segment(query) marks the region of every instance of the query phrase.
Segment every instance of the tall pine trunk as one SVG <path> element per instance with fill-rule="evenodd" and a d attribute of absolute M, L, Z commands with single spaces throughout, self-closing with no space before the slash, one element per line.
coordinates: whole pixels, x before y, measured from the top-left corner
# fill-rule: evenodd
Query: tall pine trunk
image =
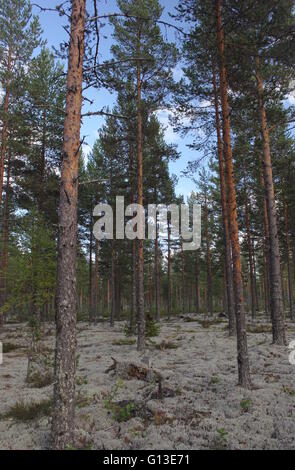
<path fill-rule="evenodd" d="M 183 241 L 181 241 L 181 279 L 182 281 L 181 286 L 181 290 L 182 308 L 182 314 L 185 315 L 185 269 L 184 256 Z"/>
<path fill-rule="evenodd" d="M 98 315 L 98 268 L 99 248 L 99 243 L 97 239 L 96 238 L 95 245 L 95 265 L 94 284 L 94 322 L 96 323 Z"/>
<path fill-rule="evenodd" d="M 231 142 L 230 116 L 228 98 L 227 81 L 224 51 L 224 34 L 222 22 L 221 7 L 221 0 L 217 0 L 216 4 L 217 8 L 217 33 L 218 39 L 219 61 L 221 96 L 223 123 L 223 136 L 225 155 L 227 178 L 229 220 L 230 234 L 232 250 L 233 272 L 233 282 L 235 302 L 235 309 L 237 328 L 238 373 L 239 377 L 239 385 L 245 388 L 250 388 L 251 384 L 247 342 L 246 323 L 244 305 L 242 271 L 239 238 L 239 232 L 237 214 L 237 205 Z"/>
<path fill-rule="evenodd" d="M 65 449 L 72 444 L 74 435 L 75 387 L 76 352 L 76 324 L 77 302 L 76 282 L 77 260 L 77 222 L 78 178 L 81 117 L 84 46 L 85 19 L 86 11 L 86 0 L 72 0 L 71 30 L 69 48 L 66 93 L 66 102 L 63 143 L 63 153 L 61 175 L 59 213 L 58 267 L 56 305 L 56 337 L 54 383 L 54 398 L 52 426 L 53 449 Z"/>
<path fill-rule="evenodd" d="M 140 237 L 138 241 L 138 274 L 137 278 L 138 286 L 138 338 L 137 347 L 138 351 L 142 351 L 145 346 L 145 323 L 144 300 L 144 252 L 143 239 Z M 141 100 L 142 102 L 141 64 L 139 59 L 137 62 L 137 103 L 138 125 L 138 150 L 137 154 L 138 158 L 138 204 L 143 207 L 143 137 Z M 141 27 L 140 25 L 138 32 L 137 56 L 140 57 L 141 47 Z M 138 230 L 141 235 L 143 235 L 143 225 L 144 227 L 143 215 L 140 215 L 139 219 Z"/>
<path fill-rule="evenodd" d="M 130 332 L 133 334 L 135 330 L 135 324 L 136 310 L 137 300 L 136 295 L 137 291 L 136 286 L 136 278 L 137 280 L 136 272 L 137 268 L 136 257 L 136 240 L 132 240 L 132 257 L 131 280 L 131 300 L 130 323 Z M 135 198 L 134 194 L 135 190 L 134 173 L 134 164 L 133 151 L 132 144 L 130 144 L 129 155 L 129 166 L 130 192 L 130 200 L 131 204 L 135 204 Z"/>
<path fill-rule="evenodd" d="M 92 219 L 92 215 L 93 209 L 91 204 L 90 224 L 89 229 L 89 282 L 89 322 L 92 322 L 93 316 L 93 268 L 92 264 L 93 246 L 93 240 Z"/>
<path fill-rule="evenodd" d="M 227 303 L 226 302 L 229 322 L 229 335 L 233 337 L 236 333 L 235 314 L 234 309 L 233 286 L 231 258 L 231 252 L 229 228 L 227 205 L 226 186 L 226 182 L 224 170 L 224 163 L 222 143 L 219 112 L 218 93 L 215 70 L 214 63 L 212 67 L 213 77 L 214 96 L 216 128 L 217 136 L 217 145 L 219 166 L 220 186 L 221 197 L 222 215 L 223 224 L 224 242 L 225 266 L 226 293 Z"/>
<path fill-rule="evenodd" d="M 265 188 L 264 175 L 262 159 L 261 156 L 259 161 L 260 167 L 260 183 L 262 191 L 263 197 L 263 212 L 264 228 L 265 236 L 263 241 L 264 261 L 264 267 L 265 299 L 265 312 L 268 317 L 271 310 L 270 305 L 270 283 L 269 260 L 269 226 L 268 221 L 267 206 L 265 194 Z"/>
<path fill-rule="evenodd" d="M 115 290 L 115 265 L 114 244 L 114 240 L 111 240 L 111 303 L 110 322 L 110 326 L 113 327 L 115 322 L 116 309 Z"/>
<path fill-rule="evenodd" d="M 204 207 L 205 213 L 205 224 L 206 238 L 207 272 L 207 311 L 212 317 L 213 315 L 213 308 L 212 287 L 212 280 L 211 257 L 210 243 L 209 230 L 209 223 L 208 208 L 207 195 L 205 191 Z"/>
<path fill-rule="evenodd" d="M 41 158 L 40 184 L 39 203 L 39 211 L 41 212 L 43 211 L 44 195 L 45 179 L 46 157 L 46 144 L 47 122 L 47 118 L 46 103 L 44 106 L 43 113 L 42 134 Z"/>
<path fill-rule="evenodd" d="M 167 301 L 168 319 L 172 318 L 171 317 L 171 229 L 170 224 L 171 226 L 170 218 L 168 217 L 168 257 L 167 276 L 167 284 L 168 282 L 167 291 Z"/>
<path fill-rule="evenodd" d="M 277 216 L 273 178 L 269 134 L 266 112 L 264 102 L 264 86 L 260 68 L 260 60 L 258 56 L 256 58 L 256 70 L 257 88 L 262 140 L 263 144 L 264 166 L 264 176 L 266 196 L 267 209 L 269 228 L 269 241 L 270 285 L 270 301 L 272 322 L 273 340 L 273 344 L 286 345 L 285 324 L 281 279 L 280 254 L 278 232 Z"/>
<path fill-rule="evenodd" d="M 1 307 L 5 304 L 7 297 L 7 277 L 8 255 L 8 230 L 9 208 L 9 204 L 10 182 L 10 171 L 11 159 L 10 154 L 8 156 L 7 169 L 6 190 L 4 210 L 3 240 L 2 245 L 1 268 L 1 276 L 0 291 L 1 301 L 0 305 Z M 3 319 L 3 314 L 0 314 L 0 321 L 4 320 Z"/>
<path fill-rule="evenodd" d="M 155 250 L 155 293 L 156 313 L 156 321 L 158 322 L 160 321 L 159 304 L 159 250 L 158 229 L 158 218 L 156 213 L 156 229 Z"/>
<path fill-rule="evenodd" d="M 249 209 L 247 192 L 248 190 L 246 182 L 245 169 L 244 170 L 244 189 L 245 197 L 244 195 L 245 214 L 245 218 L 247 234 L 248 253 L 249 261 L 250 278 L 251 300 L 251 308 L 252 320 L 256 319 L 255 318 L 256 302 L 255 279 L 254 258 L 252 248 L 251 233 L 250 224 Z"/>
<path fill-rule="evenodd" d="M 289 299 L 290 315 L 290 319 L 293 320 L 294 318 L 293 297 L 292 275 L 291 271 L 290 252 L 289 228 L 288 213 L 287 205 L 284 197 L 284 218 L 285 232 L 286 250 L 287 260 L 288 282 Z"/>

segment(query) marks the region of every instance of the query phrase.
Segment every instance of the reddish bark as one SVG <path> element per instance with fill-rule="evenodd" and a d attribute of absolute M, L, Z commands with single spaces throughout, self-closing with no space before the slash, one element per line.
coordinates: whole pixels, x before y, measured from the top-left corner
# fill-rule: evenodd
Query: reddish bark
<path fill-rule="evenodd" d="M 66 102 L 63 143 L 63 153 L 61 175 L 59 213 L 58 268 L 56 304 L 56 334 L 54 392 L 54 399 L 52 423 L 52 437 L 54 449 L 65 449 L 72 444 L 74 435 L 75 393 L 76 339 L 77 290 L 76 286 L 77 264 L 77 220 L 78 180 L 81 120 L 83 71 L 86 0 L 72 0 L 71 30 L 68 57 L 68 65 L 66 91 Z"/>
<path fill-rule="evenodd" d="M 264 178 L 263 165 L 260 157 L 260 182 L 263 195 L 263 215 L 265 235 L 263 242 L 264 260 L 264 284 L 265 284 L 264 288 L 265 292 L 264 291 L 265 301 L 265 309 L 267 316 L 271 310 L 270 307 L 270 283 L 269 278 L 270 280 L 269 271 L 269 228 L 267 210 L 267 206 L 265 194 L 265 187 Z"/>
<path fill-rule="evenodd" d="M 249 261 L 249 268 L 251 296 L 251 306 L 252 320 L 256 319 L 255 318 L 256 302 L 255 281 L 254 258 L 252 248 L 251 235 L 250 222 L 249 211 L 247 191 L 248 191 L 245 174 L 245 168 L 244 170 L 244 196 L 245 214 L 245 218 L 247 234 L 248 253 Z"/>
<path fill-rule="evenodd" d="M 214 95 L 215 115 L 217 138 L 217 143 L 219 167 L 220 184 L 222 215 L 223 224 L 224 242 L 225 266 L 225 271 L 227 302 L 227 310 L 229 322 L 229 335 L 233 337 L 236 333 L 235 316 L 234 308 L 233 287 L 231 260 L 231 252 L 229 228 L 226 191 L 226 182 L 224 168 L 224 161 L 222 144 L 221 131 L 219 112 L 218 93 L 215 70 L 214 63 L 212 66 L 213 81 Z"/>
<path fill-rule="evenodd" d="M 223 136 L 227 177 L 229 220 L 230 234 L 232 250 L 233 272 L 233 282 L 235 302 L 235 308 L 237 327 L 237 340 L 238 360 L 239 384 L 245 388 L 250 388 L 251 384 L 247 341 L 246 324 L 244 306 L 242 271 L 239 238 L 239 232 L 237 214 L 236 192 L 233 165 L 231 140 L 230 117 L 228 98 L 227 76 L 226 71 L 224 51 L 224 35 L 221 11 L 221 0 L 217 0 L 216 4 L 217 20 L 217 30 L 219 57 L 219 64 L 222 108 L 223 124 Z"/>
<path fill-rule="evenodd" d="M 278 234 L 278 229 L 274 187 L 273 181 L 272 164 L 270 146 L 269 133 L 266 112 L 264 102 L 264 88 L 263 79 L 261 74 L 260 61 L 258 55 L 256 58 L 256 70 L 257 88 L 262 140 L 263 144 L 264 166 L 264 176 L 267 210 L 269 229 L 269 241 L 270 285 L 271 312 L 273 332 L 273 343 L 281 345 L 286 344 L 285 323 L 281 281 L 280 254 Z"/>

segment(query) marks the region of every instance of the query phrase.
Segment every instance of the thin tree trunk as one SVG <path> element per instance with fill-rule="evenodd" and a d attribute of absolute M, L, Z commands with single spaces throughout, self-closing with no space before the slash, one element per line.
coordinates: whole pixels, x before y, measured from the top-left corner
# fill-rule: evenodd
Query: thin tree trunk
<path fill-rule="evenodd" d="M 244 195 L 245 215 L 245 219 L 247 234 L 248 254 L 249 260 L 250 278 L 251 300 L 251 306 L 252 320 L 255 321 L 255 314 L 256 304 L 255 300 L 256 296 L 255 289 L 255 278 L 254 265 L 252 248 L 251 237 L 250 222 L 249 213 L 248 198 L 247 193 L 248 189 L 247 187 L 245 173 L 245 168 L 244 171 Z"/>
<path fill-rule="evenodd" d="M 167 299 L 168 315 L 168 319 L 172 318 L 171 317 L 171 234 L 170 219 L 168 216 L 168 257 L 167 276 L 168 287 L 167 292 Z"/>
<path fill-rule="evenodd" d="M 181 276 L 182 280 L 181 289 L 182 309 L 182 314 L 185 315 L 185 269 L 184 258 L 183 241 L 181 241 L 181 264 L 182 262 L 181 271 Z"/>
<path fill-rule="evenodd" d="M 224 54 L 224 34 L 222 22 L 221 7 L 221 0 L 217 0 L 217 30 L 218 40 L 221 94 L 223 125 L 223 135 L 227 176 L 228 197 L 229 219 L 230 234 L 232 249 L 233 273 L 233 282 L 235 301 L 235 308 L 237 327 L 238 373 L 239 371 L 239 384 L 245 388 L 250 388 L 251 384 L 248 351 L 245 313 L 244 308 L 242 272 L 237 214 L 236 190 L 235 185 L 233 165 L 230 129 L 230 116 L 228 98 L 226 70 Z"/>
<path fill-rule="evenodd" d="M 206 239 L 207 261 L 207 311 L 212 317 L 213 315 L 213 309 L 212 288 L 212 279 L 211 258 L 210 242 L 209 231 L 209 221 L 208 210 L 207 195 L 205 191 L 204 209 L 205 211 L 205 223 Z"/>
<path fill-rule="evenodd" d="M 75 395 L 76 343 L 76 325 L 77 303 L 76 287 L 77 253 L 77 218 L 78 180 L 80 137 L 82 98 L 82 93 L 86 0 L 72 0 L 71 31 L 69 49 L 66 94 L 66 105 L 64 126 L 63 153 L 61 176 L 59 214 L 58 267 L 56 308 L 56 338 L 55 359 L 54 398 L 52 426 L 53 449 L 65 449 L 73 443 L 74 425 Z"/>
<path fill-rule="evenodd" d="M 95 245 L 95 268 L 94 287 L 94 321 L 96 324 L 98 313 L 98 257 L 99 243 L 97 239 L 96 238 Z"/>
<path fill-rule="evenodd" d="M 7 139 L 8 121 L 8 111 L 9 107 L 10 89 L 10 82 L 11 78 L 10 76 L 11 72 L 12 58 L 12 46 L 10 43 L 8 53 L 7 73 L 7 77 L 5 85 L 4 111 L 3 115 L 2 134 L 1 150 L 0 173 L 0 204 L 1 206 L 2 198 L 3 187 L 4 173 L 5 164 L 6 150 Z"/>
<path fill-rule="evenodd" d="M 134 330 L 135 324 L 136 306 L 137 304 L 136 295 L 136 271 L 137 267 L 136 258 L 136 241 L 132 239 L 132 267 L 131 292 L 131 306 L 130 325 L 130 329 L 133 334 Z"/>
<path fill-rule="evenodd" d="M 220 120 L 219 113 L 218 92 L 216 80 L 215 68 L 213 63 L 212 69 L 213 75 L 214 96 L 216 128 L 217 136 L 218 157 L 219 163 L 220 186 L 221 196 L 222 216 L 223 224 L 224 242 L 225 264 L 226 287 L 227 293 L 227 310 L 229 322 L 229 335 L 233 337 L 236 333 L 235 314 L 234 309 L 233 286 L 231 258 L 231 252 L 229 228 L 227 205 L 226 186 L 226 182 L 224 170 L 224 161 L 222 144 Z"/>
<path fill-rule="evenodd" d="M 1 298 L 1 307 L 6 303 L 7 297 L 7 276 L 8 254 L 8 230 L 9 208 L 9 204 L 10 182 L 10 170 L 11 158 L 9 153 L 8 157 L 7 168 L 6 193 L 4 209 L 4 217 L 3 236 L 3 240 L 1 262 L 1 286 L 0 290 Z M 0 314 L 0 320 L 4 319 L 3 318 L 3 314 Z"/>
<path fill-rule="evenodd" d="M 89 322 L 92 322 L 93 318 L 93 268 L 92 264 L 93 244 L 93 240 L 92 219 L 92 205 L 91 207 L 91 221 L 89 229 L 90 230 L 89 249 Z"/>
<path fill-rule="evenodd" d="M 263 243 L 264 259 L 265 269 L 264 267 L 265 285 L 265 305 L 266 315 L 269 316 L 269 312 L 271 312 L 270 303 L 270 288 L 269 257 L 269 226 L 268 221 L 267 206 L 265 194 L 265 188 L 264 175 L 262 159 L 260 157 L 260 181 L 263 197 L 263 209 L 264 223 L 265 235 Z"/>
<path fill-rule="evenodd" d="M 158 322 L 160 321 L 159 304 L 159 254 L 158 233 L 158 224 L 157 213 L 156 216 L 156 229 L 155 250 L 155 293 L 156 313 L 156 321 Z"/>
<path fill-rule="evenodd" d="M 118 260 L 116 274 L 116 285 L 115 294 L 116 312 L 116 320 L 119 321 L 120 321 L 121 300 L 120 297 L 120 276 L 119 261 L 119 257 L 118 255 Z"/>
<path fill-rule="evenodd" d="M 115 322 L 116 307 L 115 296 L 115 267 L 114 248 L 114 240 L 112 240 L 111 243 L 111 307 L 110 322 L 110 326 L 113 327 Z"/>
<path fill-rule="evenodd" d="M 44 106 L 43 115 L 42 137 L 41 158 L 41 162 L 40 183 L 39 204 L 39 208 L 40 214 L 43 210 L 44 194 L 45 178 L 46 156 L 46 144 L 47 122 L 47 116 L 46 103 Z"/>
<path fill-rule="evenodd" d="M 278 234 L 277 221 L 277 217 L 274 188 L 273 180 L 271 154 L 270 147 L 268 126 L 263 97 L 264 93 L 264 87 L 260 69 L 260 60 L 258 56 L 256 58 L 256 72 L 258 99 L 261 124 L 261 131 L 263 144 L 264 164 L 264 176 L 266 195 L 267 208 L 269 227 L 269 241 L 270 281 L 271 309 L 272 314 L 273 336 L 273 344 L 286 345 L 285 324 L 281 282 L 280 254 Z"/>
<path fill-rule="evenodd" d="M 290 253 L 289 229 L 288 212 L 287 205 L 284 197 L 284 220 L 286 239 L 286 247 L 287 259 L 288 281 L 289 300 L 290 314 L 290 319 L 292 320 L 294 319 L 293 298 L 292 276 L 291 272 Z"/>
<path fill-rule="evenodd" d="M 196 313 L 199 314 L 200 312 L 200 304 L 199 279 L 199 257 L 198 250 L 196 250 L 195 253 L 195 293 L 196 309 Z"/>
<path fill-rule="evenodd" d="M 293 234 L 292 241 L 292 253 L 293 257 L 292 255 L 293 261 L 293 269 L 294 279 L 295 277 L 295 241 L 294 236 Z"/>
<path fill-rule="evenodd" d="M 107 311 L 109 314 L 110 308 L 110 281 L 108 278 L 107 283 L 107 300 L 106 298 L 107 304 Z"/>
<path fill-rule="evenodd" d="M 137 291 L 136 286 L 136 272 L 137 268 L 136 257 L 136 241 L 132 239 L 132 258 L 131 281 L 131 301 L 130 324 L 130 331 L 133 335 L 135 328 L 135 324 L 136 308 L 137 302 L 136 295 Z M 130 144 L 129 161 L 129 173 L 130 185 L 131 189 L 130 200 L 131 204 L 135 204 L 134 188 L 135 184 L 134 183 L 134 164 L 133 151 L 132 144 Z"/>
<path fill-rule="evenodd" d="M 254 239 L 252 239 L 251 247 L 252 249 L 253 268 L 253 279 L 254 285 L 255 301 L 255 305 L 256 311 L 259 311 L 259 300 L 257 284 L 256 271 L 257 273 L 256 265 L 255 250 L 254 243 Z"/>
<path fill-rule="evenodd" d="M 145 346 L 145 323 L 144 300 L 144 254 L 143 239 L 139 238 L 138 243 L 138 319 L 138 338 L 137 347 L 138 351 L 142 351 Z M 142 123 L 141 96 L 142 92 L 141 73 L 141 64 L 139 59 L 137 62 L 137 102 L 138 124 L 138 204 L 143 207 L 143 136 Z M 137 51 L 138 57 L 140 57 L 141 45 L 141 25 L 138 30 L 138 40 Z M 143 228 L 144 222 L 141 215 L 139 219 L 138 229 L 139 233 L 143 233 Z"/>

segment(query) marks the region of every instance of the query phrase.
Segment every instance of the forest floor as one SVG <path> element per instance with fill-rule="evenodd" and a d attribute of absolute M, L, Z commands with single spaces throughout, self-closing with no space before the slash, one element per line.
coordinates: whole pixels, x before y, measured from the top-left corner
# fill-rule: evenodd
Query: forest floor
<path fill-rule="evenodd" d="M 271 345 L 270 325 L 262 322 L 249 325 L 249 355 L 254 389 L 250 391 L 241 389 L 237 384 L 236 339 L 228 337 L 226 322 L 203 321 L 191 316 L 188 322 L 181 319 L 161 322 L 160 336 L 151 339 L 147 350 L 142 355 L 136 351 L 135 338 L 126 338 L 123 332 L 124 322 L 117 323 L 113 330 L 106 321 L 95 325 L 78 323 L 78 356 L 76 419 L 77 430 L 75 448 L 110 449 L 182 450 L 195 449 L 295 449 L 295 366 L 290 365 L 288 348 Z M 0 336 L 6 350 L 0 370 L 0 449 L 44 449 L 49 447 L 50 413 L 52 384 L 39 389 L 26 384 L 27 356 L 26 348 L 29 341 L 29 330 L 25 324 L 11 324 L 5 326 Z M 113 373 L 104 373 L 112 364 L 112 357 L 116 360 L 148 366 L 160 372 L 164 378 L 159 399 L 157 383 L 134 379 L 128 380 L 122 379 Z M 48 357 L 52 360 L 54 344 L 54 326 L 47 323 L 45 344 Z M 288 325 L 288 342 L 295 339 L 295 323 Z"/>

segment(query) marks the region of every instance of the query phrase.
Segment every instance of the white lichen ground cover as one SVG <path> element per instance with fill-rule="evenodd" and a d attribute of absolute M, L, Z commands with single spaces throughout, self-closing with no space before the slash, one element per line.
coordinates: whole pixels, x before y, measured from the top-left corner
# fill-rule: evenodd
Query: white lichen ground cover
<path fill-rule="evenodd" d="M 250 363 L 254 388 L 250 391 L 237 387 L 236 340 L 227 336 L 226 323 L 202 324 L 196 321 L 185 322 L 180 319 L 162 323 L 160 336 L 153 339 L 145 353 L 139 355 L 134 344 L 124 344 L 123 323 L 118 323 L 113 330 L 106 322 L 94 326 L 79 322 L 76 423 L 77 428 L 75 448 L 116 449 L 178 450 L 223 448 L 232 449 L 295 449 L 295 367 L 288 362 L 289 351 L 287 347 L 272 346 L 270 332 L 249 333 L 248 338 Z M 29 329 L 23 324 L 5 325 L 0 337 L 0 341 L 20 347 L 4 355 L 4 361 L 0 368 L 0 449 L 46 449 L 49 445 L 50 417 L 41 415 L 27 422 L 9 416 L 9 412 L 16 403 L 24 404 L 41 401 L 52 396 L 52 385 L 42 388 L 32 388 L 25 383 L 27 363 L 26 348 L 29 341 Z M 157 397 L 158 384 L 134 380 L 123 380 L 105 371 L 112 363 L 112 357 L 121 361 L 140 363 L 160 371 L 164 378 L 162 400 Z M 46 345 L 49 356 L 54 346 L 54 325 L 46 324 Z M 288 342 L 295 339 L 295 324 L 288 324 Z M 173 349 L 165 348 L 167 344 Z"/>

